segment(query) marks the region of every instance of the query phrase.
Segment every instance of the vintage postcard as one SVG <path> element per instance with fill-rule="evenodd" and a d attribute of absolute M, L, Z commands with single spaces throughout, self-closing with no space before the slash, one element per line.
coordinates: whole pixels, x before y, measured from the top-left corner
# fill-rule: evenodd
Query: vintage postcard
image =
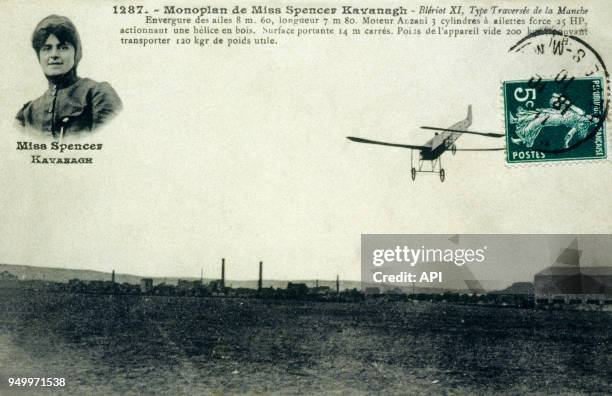
<path fill-rule="evenodd" d="M 358 1 L 159 1 L 0 1 L 5 49 L 0 109 L 0 394 L 17 394 L 603 394 L 610 393 L 612 302 L 612 182 L 609 121 L 612 3 L 602 0 Z"/>

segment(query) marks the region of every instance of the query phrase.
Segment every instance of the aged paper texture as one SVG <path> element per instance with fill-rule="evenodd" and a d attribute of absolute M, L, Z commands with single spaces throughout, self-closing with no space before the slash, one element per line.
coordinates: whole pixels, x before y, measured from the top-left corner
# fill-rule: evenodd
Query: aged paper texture
<path fill-rule="evenodd" d="M 64 317 L 22 316 L 6 302 L 7 321 L 0 325 L 1 394 L 17 376 L 65 378 L 65 391 L 105 394 L 223 392 L 287 393 L 338 392 L 379 393 L 606 392 L 600 368 L 585 369 L 587 374 L 550 374 L 552 386 L 523 372 L 527 382 L 515 382 L 486 350 L 497 341 L 478 347 L 487 368 L 480 372 L 476 357 L 463 379 L 431 356 L 462 356 L 471 346 L 454 347 L 433 336 L 434 350 L 341 321 L 354 310 L 340 303 L 303 317 L 293 304 L 285 311 L 306 333 L 293 333 L 258 299 L 227 298 L 229 289 L 287 288 L 287 282 L 305 286 L 353 289 L 361 296 L 361 234 L 612 234 L 612 177 L 607 126 L 609 82 L 606 65 L 612 64 L 611 3 L 599 1 L 354 2 L 316 1 L 241 3 L 212 2 L 4 1 L 0 4 L 4 50 L 0 105 L 0 264 L 5 278 L 69 284 L 56 306 L 67 307 L 92 328 L 82 329 Z M 178 279 L 212 285 L 184 304 L 173 300 L 118 303 L 118 293 L 87 294 L 86 281 L 110 281 L 129 285 L 154 298 L 150 288 L 180 285 Z M 503 289 L 518 282 L 529 282 L 550 263 L 514 266 L 497 263 L 474 275 Z M 223 317 L 226 310 L 270 322 L 247 343 L 239 320 Z M 431 302 L 395 323 L 407 324 L 419 315 L 433 329 L 445 310 Z M 610 323 L 609 311 L 598 311 L 589 323 L 609 355 L 610 338 L 596 331 Z M 134 344 L 127 334 L 162 343 L 147 342 L 130 355 L 118 346 Z M 162 305 L 173 321 L 145 322 Z M 529 321 L 548 323 L 569 315 L 564 311 L 550 321 L 537 309 Z M 355 314 L 355 322 L 378 316 L 385 307 Z M 357 339 L 368 357 L 346 347 L 345 339 Z M 604 366 L 606 354 L 594 353 L 595 358 L 577 364 Z M 212 328 L 190 322 L 206 311 Z M 520 368 L 520 346 L 505 365 Z M 531 348 L 553 341 L 545 338 L 516 344 Z M 448 315 L 463 324 L 466 317 L 453 306 Z M 403 347 L 417 352 L 414 358 L 397 357 Z M 41 302 L 29 312 L 55 312 Z M 84 295 L 102 300 L 79 307 Z M 498 376 L 505 389 L 485 379 Z M 4 301 L 26 304 L 13 294 Z M 41 339 L 39 329 L 52 329 Z"/>

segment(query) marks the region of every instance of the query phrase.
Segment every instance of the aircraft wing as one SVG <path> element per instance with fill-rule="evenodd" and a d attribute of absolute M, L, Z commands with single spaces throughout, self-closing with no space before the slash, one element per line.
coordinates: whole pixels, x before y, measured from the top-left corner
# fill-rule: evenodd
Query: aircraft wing
<path fill-rule="evenodd" d="M 355 142 L 372 144 L 388 146 L 405 148 L 416 149 L 428 149 L 432 148 L 430 146 L 416 145 L 400 144 L 383 142 L 354 137 L 350 136 L 346 138 L 348 139 Z"/>
<path fill-rule="evenodd" d="M 472 134 L 490 137 L 502 137 L 506 135 L 498 133 L 493 133 L 479 132 L 463 130 L 443 128 L 426 126 L 421 126 L 422 129 L 434 130 L 439 131 L 443 131 L 461 133 Z"/>
<path fill-rule="evenodd" d="M 471 148 L 465 149 L 456 148 L 456 151 L 499 151 L 506 150 L 506 148 L 475 148 L 469 149 Z"/>

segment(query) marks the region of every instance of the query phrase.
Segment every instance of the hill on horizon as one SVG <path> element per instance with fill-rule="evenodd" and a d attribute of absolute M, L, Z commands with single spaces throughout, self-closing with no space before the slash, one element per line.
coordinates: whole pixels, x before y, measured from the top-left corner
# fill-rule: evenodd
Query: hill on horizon
<path fill-rule="evenodd" d="M 110 281 L 112 277 L 111 272 L 51 267 L 40 267 L 24 265 L 0 264 L 0 272 L 7 271 L 12 274 L 17 276 L 20 280 L 42 280 L 54 282 L 66 283 L 72 279 L 79 279 L 85 281 Z M 199 280 L 199 278 L 191 277 L 151 277 L 128 274 L 116 273 L 115 278 L 116 282 L 121 283 L 140 284 L 142 278 L 152 278 L 154 286 L 163 283 L 171 285 L 176 285 L 179 279 L 184 280 Z M 318 286 L 325 286 L 335 289 L 335 280 L 277 280 L 264 278 L 262 287 L 286 288 L 289 282 L 298 283 L 304 283 L 309 287 L 315 287 L 318 281 Z M 238 280 L 226 279 L 225 283 L 228 287 L 257 289 L 257 279 L 251 280 Z M 362 284 L 358 281 L 346 280 L 347 281 L 340 280 L 340 286 L 341 290 L 355 288 L 360 289 Z M 203 281 L 206 283 L 219 278 L 204 278 Z"/>

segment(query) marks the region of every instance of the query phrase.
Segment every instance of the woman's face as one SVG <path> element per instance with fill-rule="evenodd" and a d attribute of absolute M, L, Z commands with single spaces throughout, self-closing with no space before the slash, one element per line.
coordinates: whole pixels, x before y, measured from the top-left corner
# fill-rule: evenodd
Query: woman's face
<path fill-rule="evenodd" d="M 74 67 L 75 49 L 73 45 L 67 42 L 61 43 L 55 35 L 51 34 L 44 43 L 39 52 L 39 61 L 45 75 L 50 76 L 56 76 L 64 74 L 70 71 Z"/>

